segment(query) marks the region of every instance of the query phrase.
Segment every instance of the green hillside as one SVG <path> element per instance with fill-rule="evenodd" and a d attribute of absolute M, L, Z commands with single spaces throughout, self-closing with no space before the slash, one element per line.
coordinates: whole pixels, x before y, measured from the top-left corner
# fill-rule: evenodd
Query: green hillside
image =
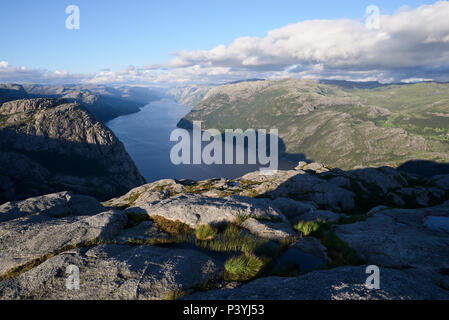
<path fill-rule="evenodd" d="M 422 159 L 449 162 L 449 84 L 426 83 L 384 86 L 368 89 L 350 88 L 322 83 L 312 80 L 285 79 L 278 81 L 266 81 L 248 82 L 226 85 L 211 89 L 200 104 L 195 107 L 179 124 L 185 127 L 193 120 L 203 120 L 203 128 L 232 129 L 238 128 L 247 129 L 278 128 L 288 154 L 304 154 L 307 158 L 345 169 L 361 166 L 398 165 L 409 160 Z"/>

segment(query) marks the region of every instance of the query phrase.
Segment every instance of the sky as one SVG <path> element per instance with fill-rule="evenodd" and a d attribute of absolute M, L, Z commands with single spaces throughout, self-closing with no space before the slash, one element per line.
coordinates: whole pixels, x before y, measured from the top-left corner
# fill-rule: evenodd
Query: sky
<path fill-rule="evenodd" d="M 276 78 L 290 77 L 345 79 L 362 81 L 373 80 L 386 82 L 431 80 L 448 81 L 449 57 L 449 2 L 392 0 L 365 1 L 237 0 L 158 0 L 94 0 L 35 0 L 0 1 L 0 31 L 2 39 L 0 50 L 0 81 L 24 83 L 75 83 L 150 84 L 168 86 L 196 83 L 217 83 L 248 78 Z M 75 4 L 79 9 L 79 29 L 68 29 L 66 7 Z M 367 8 L 374 5 L 379 9 L 379 19 L 375 19 L 375 12 L 366 13 Z"/>

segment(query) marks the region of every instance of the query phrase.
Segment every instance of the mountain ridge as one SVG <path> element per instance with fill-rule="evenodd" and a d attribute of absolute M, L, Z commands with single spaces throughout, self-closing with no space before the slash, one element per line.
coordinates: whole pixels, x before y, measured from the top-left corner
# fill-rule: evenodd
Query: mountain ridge
<path fill-rule="evenodd" d="M 449 117 L 444 116 L 449 112 L 449 85 L 436 83 L 378 86 L 374 88 L 351 88 L 325 84 L 317 80 L 282 79 L 232 84 L 212 88 L 192 111 L 178 123 L 179 127 L 189 128 L 193 120 L 202 121 L 203 128 L 230 129 L 262 129 L 279 128 L 279 135 L 286 147 L 286 155 L 305 154 L 307 158 L 335 167 L 347 168 L 389 165 L 397 166 L 409 160 L 433 160 L 443 162 L 449 162 Z"/>

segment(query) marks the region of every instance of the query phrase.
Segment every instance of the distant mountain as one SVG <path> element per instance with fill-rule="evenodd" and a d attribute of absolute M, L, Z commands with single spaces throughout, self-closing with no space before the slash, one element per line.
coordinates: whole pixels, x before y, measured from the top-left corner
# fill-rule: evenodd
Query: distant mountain
<path fill-rule="evenodd" d="M 191 86 L 186 86 L 171 88 L 166 94 L 172 97 L 180 104 L 185 106 L 192 107 L 196 106 L 204 97 L 207 93 L 214 86 L 209 86 L 189 85 Z"/>
<path fill-rule="evenodd" d="M 178 123 L 179 127 L 188 127 L 194 119 L 203 121 L 203 128 L 231 129 L 238 128 L 245 129 L 278 128 L 280 137 L 285 145 L 286 153 L 292 157 L 297 154 L 303 154 L 309 159 L 345 169 L 363 166 L 399 165 L 410 160 L 430 160 L 449 163 L 449 84 L 425 83 L 395 85 L 367 84 L 341 82 L 329 84 L 313 80 L 286 79 L 278 81 L 261 81 L 232 84 L 212 88 L 198 105 L 184 118 Z"/>
<path fill-rule="evenodd" d="M 100 85 L 46 85 L 26 84 L 22 85 L 14 84 L 4 84 L 0 86 L 0 102 L 4 102 L 18 99 L 29 98 L 62 98 L 68 101 L 82 104 L 97 117 L 97 119 L 105 123 L 110 120 L 119 116 L 137 112 L 145 105 L 150 102 L 160 99 L 165 93 L 158 89 L 142 87 L 121 86 L 111 87 Z"/>
<path fill-rule="evenodd" d="M 244 82 L 252 82 L 259 81 L 263 81 L 266 79 L 252 78 L 251 79 L 247 79 L 241 80 L 232 81 L 225 83 L 225 85 L 228 84 L 236 84 Z"/>
<path fill-rule="evenodd" d="M 383 84 L 379 82 L 375 81 L 360 81 L 360 82 L 341 80 L 334 80 L 322 79 L 324 80 L 320 80 L 320 83 L 338 86 L 339 87 L 347 89 L 371 89 L 380 87 L 384 86 L 388 86 L 387 84 Z"/>
<path fill-rule="evenodd" d="M 189 107 L 194 107 L 200 103 L 209 91 L 213 88 L 219 85 L 209 84 L 211 85 L 193 85 L 181 86 L 175 87 L 167 91 L 167 95 L 172 97 L 180 104 Z M 245 80 L 239 80 L 226 83 L 223 85 L 230 84 L 236 84 L 246 82 L 265 81 L 262 79 L 247 79 Z"/>
<path fill-rule="evenodd" d="M 23 98 L 29 95 L 28 94 L 24 89 L 23 86 L 16 84 L 0 84 L 0 104 L 7 101 L 15 100 Z"/>
<path fill-rule="evenodd" d="M 107 127 L 100 122 L 80 104 L 62 99 L 23 99 L 3 103 L 0 108 L 0 202 L 22 199 L 32 196 L 66 190 L 92 195 L 100 199 L 106 199 L 123 193 L 132 188 L 145 183 L 123 145 Z"/>

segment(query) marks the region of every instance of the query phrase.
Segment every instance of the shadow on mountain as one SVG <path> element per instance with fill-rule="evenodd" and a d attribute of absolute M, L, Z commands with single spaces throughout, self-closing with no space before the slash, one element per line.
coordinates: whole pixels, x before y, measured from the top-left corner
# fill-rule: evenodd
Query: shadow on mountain
<path fill-rule="evenodd" d="M 245 171 L 243 174 L 259 170 L 260 167 L 264 168 L 268 165 L 260 162 L 259 152 L 258 149 L 250 148 L 249 144 L 249 140 L 245 133 L 241 134 L 235 133 L 232 141 L 233 145 L 233 165 L 235 166 L 237 162 L 236 155 L 236 144 L 238 140 L 244 141 L 245 159 L 245 164 L 241 166 L 246 166 Z M 300 161 L 313 162 L 313 160 L 307 158 L 305 154 L 288 154 L 286 151 L 286 146 L 284 142 L 280 137 L 276 137 L 277 139 L 279 165 L 277 169 L 284 170 L 290 170 L 295 168 L 296 164 Z M 183 117 L 177 124 L 178 128 L 184 129 L 189 131 L 191 136 L 193 136 L 192 132 L 193 128 L 193 123 Z M 271 148 L 270 150 L 272 136 L 270 133 L 266 133 L 266 156 L 271 156 Z M 252 152 L 257 160 L 257 163 L 253 165 L 248 165 L 249 152 Z M 226 141 L 226 137 L 223 132 L 221 136 L 223 144 L 228 145 L 230 143 Z M 255 145 L 259 146 L 260 143 L 258 134 L 256 134 Z M 202 149 L 211 142 L 206 142 L 202 141 Z M 225 153 L 223 149 L 222 163 L 225 163 Z M 222 165 L 211 165 L 217 169 Z M 201 133 L 205 133 L 203 129 Z"/>
<path fill-rule="evenodd" d="M 15 200 L 20 200 L 35 196 L 62 191 L 71 191 L 75 193 L 90 195 L 102 201 L 124 194 L 133 188 L 144 183 L 144 179 L 140 176 L 131 159 L 120 142 L 110 145 L 106 145 L 76 142 L 62 139 L 55 139 L 42 136 L 19 133 L 12 128 L 2 128 L 0 132 L 0 203 Z"/>
<path fill-rule="evenodd" d="M 449 175 L 449 163 L 438 163 L 433 161 L 425 160 L 413 160 L 404 163 L 398 167 L 398 170 L 404 172 L 429 178 L 439 175 Z"/>

